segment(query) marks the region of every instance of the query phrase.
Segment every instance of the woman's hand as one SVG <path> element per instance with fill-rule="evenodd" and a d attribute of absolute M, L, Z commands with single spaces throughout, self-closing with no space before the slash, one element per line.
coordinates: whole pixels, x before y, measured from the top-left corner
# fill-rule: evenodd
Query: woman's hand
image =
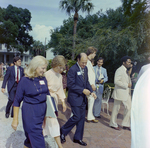
<path fill-rule="evenodd" d="M 19 124 L 18 119 L 13 119 L 12 124 L 11 123 L 12 128 L 16 131 L 18 124 Z"/>
<path fill-rule="evenodd" d="M 63 112 L 65 112 L 67 107 L 66 106 L 65 101 L 62 102 Z"/>

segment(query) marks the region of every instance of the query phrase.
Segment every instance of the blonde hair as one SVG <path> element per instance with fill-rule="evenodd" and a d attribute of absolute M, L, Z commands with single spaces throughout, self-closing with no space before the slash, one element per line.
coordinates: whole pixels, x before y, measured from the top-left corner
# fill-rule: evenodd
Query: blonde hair
<path fill-rule="evenodd" d="M 39 66 L 48 65 L 48 62 L 45 57 L 41 56 L 37 55 L 39 56 L 35 56 L 31 61 L 29 64 L 29 65 L 26 69 L 25 67 L 25 72 L 24 72 L 26 77 L 33 78 L 37 77 L 36 76 L 36 70 Z"/>
<path fill-rule="evenodd" d="M 64 56 L 60 55 L 58 55 L 54 57 L 51 64 L 51 67 L 54 68 L 58 66 L 65 66 L 66 65 L 66 61 Z"/>

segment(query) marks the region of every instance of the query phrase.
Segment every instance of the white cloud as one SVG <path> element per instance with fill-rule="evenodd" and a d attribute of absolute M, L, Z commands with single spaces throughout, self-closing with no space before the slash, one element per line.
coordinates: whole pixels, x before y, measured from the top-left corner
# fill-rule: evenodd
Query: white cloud
<path fill-rule="evenodd" d="M 46 40 L 46 44 L 47 44 L 49 40 L 50 42 L 50 30 L 54 28 L 50 26 L 41 25 L 37 24 L 38 25 L 34 25 L 36 26 L 31 29 L 33 29 L 31 33 L 30 31 L 30 35 L 33 36 L 33 39 L 39 41 L 37 40 L 41 41 L 45 46 L 45 38 Z"/>

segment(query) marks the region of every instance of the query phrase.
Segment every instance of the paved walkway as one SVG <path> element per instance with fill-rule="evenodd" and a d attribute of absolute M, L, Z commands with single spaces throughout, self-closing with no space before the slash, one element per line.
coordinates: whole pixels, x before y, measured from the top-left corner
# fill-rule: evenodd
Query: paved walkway
<path fill-rule="evenodd" d="M 101 119 L 99 119 L 99 123 L 89 123 L 85 122 L 84 136 L 83 139 L 87 144 L 86 148 L 130 148 L 131 140 L 131 132 L 126 130 L 117 131 L 109 127 L 110 116 L 109 117 L 106 113 L 105 114 L 106 110 L 105 108 L 105 112 L 101 112 Z M 19 123 L 16 133 L 11 127 L 12 118 L 5 119 L 5 108 L 7 101 L 7 92 L 4 94 L 1 93 L 1 90 L 0 92 L 0 148 L 23 148 L 23 143 L 25 138 L 24 133 L 22 126 L 21 111 L 19 114 Z M 64 148 L 83 148 L 83 146 L 81 146 L 72 142 L 73 137 L 75 129 L 75 126 L 72 131 L 66 136 L 66 141 L 63 145 Z M 69 117 L 71 112 L 69 106 L 65 113 L 62 112 L 62 107 L 59 103 L 58 109 L 59 107 L 59 115 L 58 119 L 61 127 L 65 122 L 66 122 Z M 46 139 L 45 137 L 46 144 L 46 148 L 57 148 L 57 146 L 53 138 L 49 137 L 47 137 Z M 118 124 L 121 125 L 121 120 L 122 122 L 123 115 L 122 115 L 124 111 L 123 109 L 123 105 L 122 105 L 119 112 L 118 117 Z M 109 108 L 109 114 L 111 114 L 112 109 L 113 105 L 113 100 L 110 100 L 109 103 L 110 107 Z M 0 83 L 0 87 L 2 83 L 2 81 L 1 80 Z"/>

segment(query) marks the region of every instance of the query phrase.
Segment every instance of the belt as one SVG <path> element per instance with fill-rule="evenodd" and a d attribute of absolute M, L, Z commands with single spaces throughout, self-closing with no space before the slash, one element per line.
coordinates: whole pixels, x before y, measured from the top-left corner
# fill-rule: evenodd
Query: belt
<path fill-rule="evenodd" d="M 46 99 L 45 101 L 36 103 L 33 103 L 24 101 L 24 103 L 35 105 L 39 104 L 46 103 Z"/>

